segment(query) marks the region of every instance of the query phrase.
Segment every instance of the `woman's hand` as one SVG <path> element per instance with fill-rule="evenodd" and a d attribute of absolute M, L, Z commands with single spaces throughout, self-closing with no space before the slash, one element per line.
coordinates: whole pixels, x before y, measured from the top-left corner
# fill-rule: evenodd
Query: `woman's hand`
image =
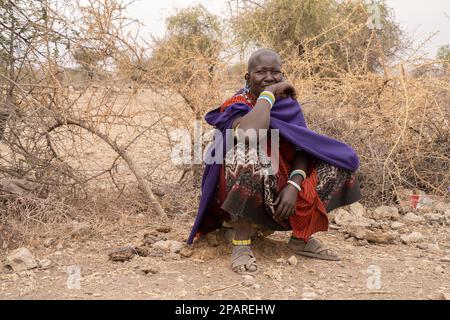
<path fill-rule="evenodd" d="M 284 98 L 288 96 L 290 96 L 294 99 L 296 99 L 297 95 L 296 90 L 294 86 L 288 82 L 284 81 L 282 81 L 266 87 L 265 90 L 272 92 L 276 98 Z"/>
<path fill-rule="evenodd" d="M 296 188 L 289 184 L 287 184 L 281 191 L 278 196 L 274 203 L 275 208 L 276 206 L 275 215 L 275 219 L 280 220 L 285 220 L 295 213 L 297 199 L 298 191 Z"/>

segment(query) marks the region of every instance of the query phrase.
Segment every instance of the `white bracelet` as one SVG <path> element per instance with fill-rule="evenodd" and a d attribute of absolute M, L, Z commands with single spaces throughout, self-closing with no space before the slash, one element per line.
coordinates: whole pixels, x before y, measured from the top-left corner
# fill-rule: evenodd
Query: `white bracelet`
<path fill-rule="evenodd" d="M 298 191 L 299 192 L 303 191 L 302 190 L 300 186 L 298 184 L 291 180 L 288 180 L 287 183 L 288 183 L 295 187 Z"/>
<path fill-rule="evenodd" d="M 234 130 L 234 134 L 237 138 L 238 134 L 238 131 L 240 124 L 239 122 Z"/>
<path fill-rule="evenodd" d="M 273 107 L 273 103 L 269 98 L 265 96 L 262 96 L 258 98 L 257 101 L 262 100 L 264 100 L 268 102 L 270 106 L 271 109 Z"/>

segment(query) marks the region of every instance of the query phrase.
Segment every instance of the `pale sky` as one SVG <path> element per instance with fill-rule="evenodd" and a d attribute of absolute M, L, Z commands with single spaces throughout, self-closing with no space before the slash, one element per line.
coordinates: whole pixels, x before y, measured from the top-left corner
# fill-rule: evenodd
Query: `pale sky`
<path fill-rule="evenodd" d="M 450 0 L 386 0 L 387 4 L 394 9 L 396 20 L 405 31 L 413 38 L 416 44 L 421 43 L 427 39 L 429 35 L 438 32 L 431 40 L 424 45 L 424 50 L 432 57 L 434 57 L 439 47 L 443 45 L 450 44 Z M 226 11 L 229 0 L 168 0 L 162 1 L 138 0 L 128 9 L 131 16 L 141 21 L 145 26 L 144 32 L 150 33 L 158 37 L 164 35 L 165 29 L 165 20 L 169 15 L 173 14 L 176 8 L 183 8 L 199 3 L 203 5 L 212 13 L 218 15 L 222 15 Z"/>

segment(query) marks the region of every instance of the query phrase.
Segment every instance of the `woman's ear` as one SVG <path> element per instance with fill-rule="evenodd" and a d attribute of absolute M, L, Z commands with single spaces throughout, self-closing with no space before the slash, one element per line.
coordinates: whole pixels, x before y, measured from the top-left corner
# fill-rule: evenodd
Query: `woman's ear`
<path fill-rule="evenodd" d="M 249 73 L 246 73 L 244 77 L 244 79 L 248 82 L 250 78 L 250 77 Z"/>

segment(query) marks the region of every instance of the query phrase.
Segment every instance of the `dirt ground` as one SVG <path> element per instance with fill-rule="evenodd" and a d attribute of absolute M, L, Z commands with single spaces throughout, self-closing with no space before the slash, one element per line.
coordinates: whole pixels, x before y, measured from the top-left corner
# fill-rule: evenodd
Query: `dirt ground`
<path fill-rule="evenodd" d="M 293 255 L 286 245 L 289 234 L 278 232 L 266 238 L 259 238 L 254 241 L 254 250 L 261 270 L 255 277 L 246 279 L 234 273 L 230 268 L 229 256 L 231 249 L 230 245 L 219 237 L 218 243 L 204 239 L 194 243 L 193 254 L 189 257 L 182 257 L 178 254 L 167 254 L 144 257 L 134 256 L 129 262 L 110 262 L 108 254 L 119 247 L 141 245 L 145 234 L 154 231 L 160 226 L 170 227 L 170 232 L 163 234 L 170 240 L 186 241 L 194 217 L 186 215 L 173 218 L 168 222 L 162 222 L 148 216 L 138 214 L 128 218 L 125 226 L 111 225 L 89 233 L 45 246 L 41 244 L 29 249 L 37 259 L 49 259 L 51 266 L 15 273 L 5 268 L 0 269 L 0 299 L 257 299 L 448 299 L 450 292 L 450 235 L 448 226 L 421 225 L 420 230 L 429 246 L 406 245 L 401 243 L 392 244 L 362 245 L 338 230 L 331 230 L 318 236 L 324 243 L 339 253 L 343 259 L 339 262 L 328 262 L 297 256 L 297 264 L 292 265 L 285 261 Z"/>

